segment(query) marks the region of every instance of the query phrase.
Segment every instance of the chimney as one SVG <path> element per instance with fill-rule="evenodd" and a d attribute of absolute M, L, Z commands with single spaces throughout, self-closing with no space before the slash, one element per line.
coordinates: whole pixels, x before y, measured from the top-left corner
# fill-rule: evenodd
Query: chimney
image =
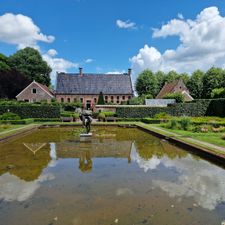
<path fill-rule="evenodd" d="M 132 70 L 130 67 L 128 70 L 128 74 L 130 77 Z"/>
<path fill-rule="evenodd" d="M 80 67 L 79 70 L 79 75 L 82 76 L 83 76 L 83 68 Z"/>

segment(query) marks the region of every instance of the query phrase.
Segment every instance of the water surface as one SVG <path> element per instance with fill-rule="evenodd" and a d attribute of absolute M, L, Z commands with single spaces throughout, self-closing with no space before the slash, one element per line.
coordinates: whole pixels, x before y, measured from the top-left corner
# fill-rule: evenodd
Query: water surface
<path fill-rule="evenodd" d="M 79 139 L 79 128 L 54 128 L 42 129 L 0 145 L 0 225 L 53 225 L 58 224 L 67 225 L 109 225 L 113 224 L 132 225 L 144 224 L 159 225 L 220 225 L 225 218 L 225 170 L 209 162 L 137 129 L 110 127 L 93 127 L 93 138 Z"/>

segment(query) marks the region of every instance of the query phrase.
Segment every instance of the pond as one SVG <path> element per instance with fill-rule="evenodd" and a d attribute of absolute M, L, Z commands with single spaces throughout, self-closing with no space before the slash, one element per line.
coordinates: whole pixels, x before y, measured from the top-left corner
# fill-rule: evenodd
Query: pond
<path fill-rule="evenodd" d="M 187 152 L 136 128 L 125 128 L 110 126 L 112 127 L 93 127 L 93 138 L 80 139 L 79 134 L 80 128 L 68 127 L 39 129 L 30 134 L 22 136 L 0 145 L 0 225 L 6 225 L 106 225 L 118 224 L 127 225 L 182 225 L 220 225 L 225 219 L 225 169 Z"/>

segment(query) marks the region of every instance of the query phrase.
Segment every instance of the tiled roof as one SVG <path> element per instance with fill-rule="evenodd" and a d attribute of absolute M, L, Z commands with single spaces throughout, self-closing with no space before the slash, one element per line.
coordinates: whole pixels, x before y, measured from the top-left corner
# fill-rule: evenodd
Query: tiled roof
<path fill-rule="evenodd" d="M 36 81 L 34 82 L 38 83 L 39 87 L 40 86 L 47 92 L 51 95 L 53 95 L 55 94 L 51 91 L 50 90 L 47 86 L 37 82 Z"/>
<path fill-rule="evenodd" d="M 130 75 L 126 74 L 86 74 L 86 73 L 82 75 L 78 74 L 58 73 L 57 77 L 56 88 L 56 94 L 98 94 L 103 91 L 103 94 L 133 94 L 131 78 Z"/>
<path fill-rule="evenodd" d="M 172 92 L 176 85 L 178 84 L 179 80 L 176 80 L 170 83 L 165 83 L 165 84 L 162 89 L 161 89 L 159 93 L 156 97 L 157 99 L 161 99 L 162 98 L 166 95 Z"/>

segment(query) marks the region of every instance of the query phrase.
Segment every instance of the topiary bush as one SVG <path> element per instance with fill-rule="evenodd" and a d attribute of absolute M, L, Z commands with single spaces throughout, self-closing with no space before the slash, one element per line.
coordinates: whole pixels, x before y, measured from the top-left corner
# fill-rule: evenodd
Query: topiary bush
<path fill-rule="evenodd" d="M 190 130 L 191 126 L 191 120 L 188 118 L 182 118 L 180 121 L 180 128 L 183 130 L 187 130 L 185 131 Z"/>
<path fill-rule="evenodd" d="M 0 115 L 0 120 L 20 120 L 21 119 L 20 116 L 19 116 L 16 114 L 11 112 L 8 112 L 4 113 L 1 117 Z"/>

